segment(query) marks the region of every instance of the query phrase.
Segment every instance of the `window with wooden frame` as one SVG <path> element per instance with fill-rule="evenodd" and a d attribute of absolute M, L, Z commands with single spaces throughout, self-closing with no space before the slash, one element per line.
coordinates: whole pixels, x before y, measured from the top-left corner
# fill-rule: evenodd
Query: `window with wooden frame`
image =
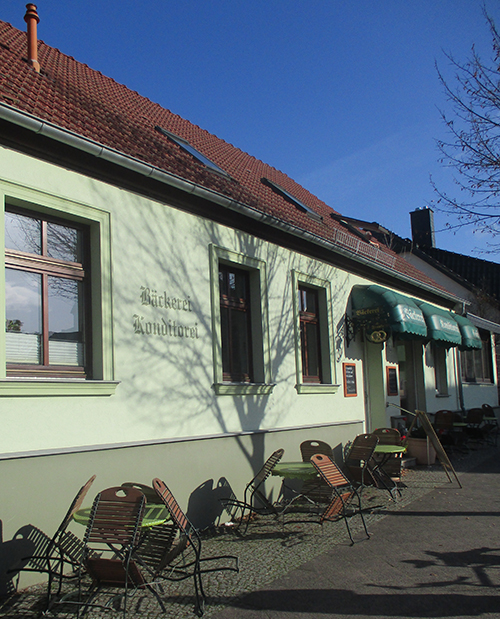
<path fill-rule="evenodd" d="M 250 297 L 249 272 L 231 265 L 219 264 L 220 315 L 221 327 L 221 338 L 223 382 L 253 382 L 253 376 Z"/>
<path fill-rule="evenodd" d="M 477 350 L 469 350 L 461 352 L 461 358 L 462 378 L 463 382 L 494 383 L 493 371 L 491 336 L 490 332 L 480 329 L 479 331 L 482 342 L 482 348 Z"/>
<path fill-rule="evenodd" d="M 292 294 L 294 317 L 294 322 L 296 374 L 296 383 L 295 388 L 299 394 L 326 393 L 337 393 L 339 386 L 336 381 L 336 366 L 331 357 L 332 348 L 331 335 L 333 331 L 332 298 L 331 281 L 306 273 L 292 270 Z"/>
<path fill-rule="evenodd" d="M 320 323 L 319 309 L 318 290 L 299 285 L 299 311 L 300 333 L 302 364 L 302 374 L 303 382 L 308 383 L 322 383 L 321 356 Z"/>
<path fill-rule="evenodd" d="M 87 336 L 89 319 L 86 315 L 89 305 L 89 274 L 85 264 L 89 254 L 87 229 L 83 226 L 31 212 L 7 208 L 5 214 L 5 292 L 6 314 L 6 365 L 7 376 L 36 376 L 85 378 L 90 374 Z"/>

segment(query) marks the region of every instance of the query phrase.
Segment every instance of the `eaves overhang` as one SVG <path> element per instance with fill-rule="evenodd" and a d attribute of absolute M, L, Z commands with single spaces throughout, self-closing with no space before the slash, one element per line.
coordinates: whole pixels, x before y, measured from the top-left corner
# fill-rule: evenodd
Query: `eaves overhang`
<path fill-rule="evenodd" d="M 406 274 L 401 273 L 381 262 L 374 264 L 372 257 L 365 257 L 356 252 L 272 215 L 263 212 L 257 208 L 243 203 L 152 165 L 119 151 L 4 103 L 0 101 L 0 119 L 39 135 L 120 167 L 177 189 L 188 195 L 193 195 L 233 211 L 315 245 L 337 256 L 356 263 L 372 272 L 375 265 L 377 273 L 393 281 L 401 282 L 411 289 L 428 293 L 434 298 L 444 299 L 451 305 L 463 302 L 463 300 L 437 286 L 422 282 Z"/>

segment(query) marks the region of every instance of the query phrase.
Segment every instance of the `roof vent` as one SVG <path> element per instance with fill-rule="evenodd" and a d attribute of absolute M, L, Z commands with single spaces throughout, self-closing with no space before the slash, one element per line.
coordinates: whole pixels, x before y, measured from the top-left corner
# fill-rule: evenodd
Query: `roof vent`
<path fill-rule="evenodd" d="M 36 72 L 40 73 L 40 65 L 38 61 L 37 46 L 37 24 L 39 23 L 40 19 L 37 13 L 37 8 L 35 4 L 30 3 L 25 6 L 27 10 L 24 19 L 27 24 L 28 61 Z"/>

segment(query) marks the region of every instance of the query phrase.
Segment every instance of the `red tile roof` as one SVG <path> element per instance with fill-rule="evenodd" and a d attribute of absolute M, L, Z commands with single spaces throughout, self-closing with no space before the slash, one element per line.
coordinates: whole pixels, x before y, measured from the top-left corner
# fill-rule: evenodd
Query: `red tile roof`
<path fill-rule="evenodd" d="M 395 275 L 400 274 L 437 288 L 437 284 L 385 246 L 377 247 L 347 231 L 343 225 L 331 217 L 332 209 L 285 174 L 255 158 L 135 92 L 44 43 L 38 41 L 38 57 L 41 67 L 41 74 L 34 71 L 27 62 L 26 33 L 0 21 L 0 102 L 134 158 L 249 206 L 338 246 L 393 269 Z M 154 129 L 159 126 L 185 139 L 200 152 L 229 174 L 229 179 L 207 168 L 179 146 Z M 322 221 L 316 221 L 260 181 L 263 176 L 271 180 L 323 217 Z"/>

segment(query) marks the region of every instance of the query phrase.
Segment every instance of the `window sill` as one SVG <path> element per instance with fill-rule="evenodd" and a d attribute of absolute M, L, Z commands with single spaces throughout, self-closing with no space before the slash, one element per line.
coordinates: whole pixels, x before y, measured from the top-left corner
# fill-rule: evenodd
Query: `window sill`
<path fill-rule="evenodd" d="M 272 392 L 275 386 L 274 384 L 257 383 L 215 383 L 213 387 L 217 395 L 270 395 Z"/>
<path fill-rule="evenodd" d="M 9 378 L 7 379 L 0 379 L 0 397 L 35 396 L 47 397 L 50 396 L 110 396 L 114 394 L 120 381 L 81 380 L 53 379 L 42 378 L 40 379 Z"/>
<path fill-rule="evenodd" d="M 332 394 L 337 393 L 339 389 L 339 385 L 334 384 L 306 383 L 299 383 L 295 385 L 298 394 L 309 394 L 313 393 L 324 394 Z"/>

